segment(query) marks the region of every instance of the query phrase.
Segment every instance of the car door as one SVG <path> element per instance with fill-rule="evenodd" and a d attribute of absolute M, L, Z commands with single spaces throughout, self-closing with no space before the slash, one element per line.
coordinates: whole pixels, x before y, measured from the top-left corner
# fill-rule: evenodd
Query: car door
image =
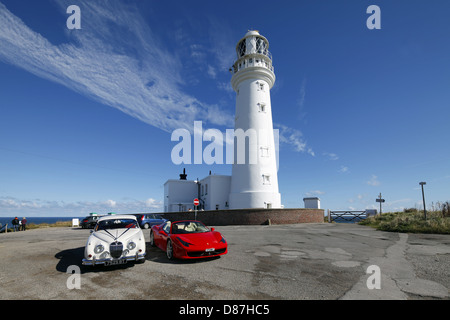
<path fill-rule="evenodd" d="M 153 214 L 148 214 L 146 217 L 146 219 L 148 223 L 151 226 L 149 227 L 153 227 L 154 225 L 158 225 L 160 224 L 156 223 L 155 219 L 155 215 Z"/>
<path fill-rule="evenodd" d="M 161 224 L 167 221 L 166 219 L 165 219 L 160 215 L 155 214 L 155 218 L 158 222 L 156 223 Z"/>
<path fill-rule="evenodd" d="M 153 231 L 153 237 L 155 246 L 159 247 L 160 249 L 165 250 L 165 241 L 164 234 L 168 235 L 167 234 L 163 228 L 167 225 L 160 225 L 162 226 L 158 226 L 154 229 L 152 229 Z"/>

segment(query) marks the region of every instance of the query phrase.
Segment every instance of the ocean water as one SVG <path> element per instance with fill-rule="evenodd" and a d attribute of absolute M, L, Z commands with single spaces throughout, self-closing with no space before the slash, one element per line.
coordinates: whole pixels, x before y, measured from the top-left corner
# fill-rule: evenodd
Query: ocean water
<path fill-rule="evenodd" d="M 33 223 L 36 224 L 48 223 L 51 224 L 55 223 L 59 221 L 72 221 L 73 218 L 77 218 L 81 223 L 81 220 L 86 217 L 85 216 L 83 217 L 26 217 L 27 221 L 27 224 Z M 3 226 L 7 223 L 8 224 L 8 228 L 13 226 L 12 225 L 12 221 L 15 217 L 0 217 L 0 222 Z M 23 216 L 18 216 L 18 220 L 22 220 Z"/>

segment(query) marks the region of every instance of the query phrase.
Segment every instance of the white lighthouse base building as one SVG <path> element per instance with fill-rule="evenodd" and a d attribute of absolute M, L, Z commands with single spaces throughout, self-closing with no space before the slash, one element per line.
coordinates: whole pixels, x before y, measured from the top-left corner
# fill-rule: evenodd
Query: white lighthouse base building
<path fill-rule="evenodd" d="M 195 209 L 193 202 L 196 198 L 200 200 L 199 210 L 223 210 L 230 209 L 229 202 L 229 197 L 231 182 L 231 176 L 223 175 L 210 175 L 200 180 L 186 180 L 182 178 L 179 180 L 171 179 L 166 181 L 164 185 L 164 212 L 184 212 Z"/>
<path fill-rule="evenodd" d="M 230 194 L 232 176 L 211 174 L 200 180 L 186 180 L 186 174 L 182 174 L 180 180 L 172 179 L 167 180 L 164 185 L 164 212 L 184 212 L 196 209 L 192 201 L 196 198 L 200 200 L 200 204 L 197 209 L 206 211 L 213 210 L 220 210 L 237 209 L 231 207 L 229 202 L 232 194 Z M 274 208 L 270 193 L 267 198 L 261 198 L 259 202 L 250 207 L 244 206 L 238 209 L 260 208 L 269 209 Z M 261 192 L 256 198 L 265 196 Z M 281 208 L 284 206 L 280 206 L 276 208 Z"/>

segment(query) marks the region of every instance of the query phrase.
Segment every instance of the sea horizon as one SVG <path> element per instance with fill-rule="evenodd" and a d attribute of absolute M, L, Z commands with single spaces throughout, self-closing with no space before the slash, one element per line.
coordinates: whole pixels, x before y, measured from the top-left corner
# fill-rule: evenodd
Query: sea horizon
<path fill-rule="evenodd" d="M 77 219 L 81 222 L 82 219 L 86 217 L 86 215 L 82 216 L 57 216 L 59 217 L 51 216 L 31 216 L 29 217 L 25 216 L 27 220 L 27 225 L 32 223 L 37 224 L 45 224 L 43 223 L 53 224 L 57 222 L 61 222 L 72 221 L 72 219 Z M 0 223 L 3 227 L 7 223 L 8 225 L 12 225 L 11 222 L 16 217 L 12 216 L 10 217 L 0 217 Z M 335 223 L 355 223 L 364 219 L 354 219 L 353 221 L 349 221 L 341 219 L 336 219 Z M 19 220 L 22 220 L 23 216 L 17 216 Z"/>

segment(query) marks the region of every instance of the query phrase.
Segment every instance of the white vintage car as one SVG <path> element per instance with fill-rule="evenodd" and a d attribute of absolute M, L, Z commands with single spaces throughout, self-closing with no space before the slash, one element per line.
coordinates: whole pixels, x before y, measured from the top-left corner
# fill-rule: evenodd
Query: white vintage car
<path fill-rule="evenodd" d="M 95 265 L 102 264 L 107 266 L 112 265 L 124 264 L 130 261 L 145 262 L 146 248 L 144 235 L 140 228 L 135 216 L 129 215 L 112 215 L 110 216 L 105 216 L 99 219 L 94 229 L 89 237 L 85 247 L 84 259 L 82 261 L 82 265 Z"/>

